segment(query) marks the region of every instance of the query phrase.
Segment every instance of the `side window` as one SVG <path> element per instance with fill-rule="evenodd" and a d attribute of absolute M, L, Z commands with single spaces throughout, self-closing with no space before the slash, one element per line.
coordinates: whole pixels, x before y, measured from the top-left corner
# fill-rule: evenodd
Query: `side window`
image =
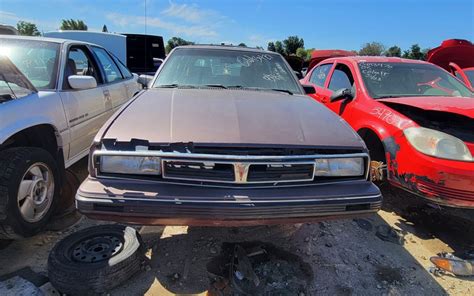
<path fill-rule="evenodd" d="M 87 48 L 80 46 L 76 47 L 71 47 L 68 53 L 64 75 L 63 84 L 63 89 L 71 89 L 68 81 L 68 77 L 72 75 L 76 75 L 91 76 L 95 78 L 98 84 L 102 84 L 97 68 L 90 55 L 90 53 Z"/>
<path fill-rule="evenodd" d="M 324 64 L 315 68 L 311 75 L 310 80 L 310 82 L 318 86 L 323 87 L 330 70 L 332 66 L 332 64 Z"/>
<path fill-rule="evenodd" d="M 92 48 L 104 70 L 106 77 L 106 82 L 110 83 L 113 82 L 118 81 L 123 79 L 123 78 L 119 69 L 108 53 L 102 48 L 94 47 L 92 47 Z"/>
<path fill-rule="evenodd" d="M 125 78 L 129 78 L 133 76 L 132 74 L 126 66 L 122 64 L 122 62 L 116 57 L 112 54 L 111 55 L 115 62 L 118 66 L 121 72 L 124 77 Z"/>
<path fill-rule="evenodd" d="M 332 75 L 330 80 L 329 87 L 330 90 L 334 91 L 345 88 L 350 89 L 352 88 L 354 81 L 353 77 L 350 70 L 346 65 L 342 64 L 338 64 L 335 69 Z"/>

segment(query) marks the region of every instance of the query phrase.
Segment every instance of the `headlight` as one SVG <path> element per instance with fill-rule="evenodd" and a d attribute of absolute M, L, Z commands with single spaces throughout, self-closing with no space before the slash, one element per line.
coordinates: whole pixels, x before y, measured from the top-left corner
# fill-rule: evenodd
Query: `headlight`
<path fill-rule="evenodd" d="M 364 165 L 364 158 L 333 158 L 331 159 L 315 159 L 315 176 L 362 176 L 365 170 Z"/>
<path fill-rule="evenodd" d="M 431 156 L 454 160 L 473 161 L 472 155 L 463 141 L 451 135 L 438 131 L 421 127 L 413 127 L 404 130 L 404 133 L 409 142 L 414 148 L 420 152 Z"/>
<path fill-rule="evenodd" d="M 100 171 L 104 173 L 125 174 L 155 175 L 161 175 L 161 162 L 159 157 L 127 156 L 100 156 Z"/>

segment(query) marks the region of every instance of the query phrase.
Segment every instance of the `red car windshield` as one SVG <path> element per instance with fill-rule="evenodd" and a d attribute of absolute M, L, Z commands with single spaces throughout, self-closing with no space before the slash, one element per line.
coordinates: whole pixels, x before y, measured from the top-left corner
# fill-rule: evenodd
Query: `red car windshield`
<path fill-rule="evenodd" d="M 472 86 L 473 85 L 474 87 L 474 70 L 467 70 L 463 72 L 466 74 L 466 75 Z"/>
<path fill-rule="evenodd" d="M 424 96 L 429 97 L 434 96 L 469 97 L 473 97 L 474 94 L 464 85 L 447 72 L 433 65 L 413 63 L 368 62 L 359 63 L 359 68 L 365 85 L 371 97 L 375 99 L 383 98 Z"/>

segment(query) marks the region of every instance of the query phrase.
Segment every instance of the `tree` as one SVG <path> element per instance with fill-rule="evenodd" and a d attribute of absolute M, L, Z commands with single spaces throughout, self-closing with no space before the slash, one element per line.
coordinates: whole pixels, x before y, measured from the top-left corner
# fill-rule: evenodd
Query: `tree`
<path fill-rule="evenodd" d="M 273 42 L 269 42 L 267 46 L 267 50 L 270 51 L 276 52 L 275 44 Z"/>
<path fill-rule="evenodd" d="M 309 55 L 308 51 L 303 48 L 302 49 L 301 47 L 296 50 L 296 56 L 297 56 L 304 59 L 304 60 L 308 59 L 308 55 Z"/>
<path fill-rule="evenodd" d="M 401 57 L 401 48 L 397 46 L 392 46 L 385 51 L 385 55 L 389 57 Z"/>
<path fill-rule="evenodd" d="M 428 49 L 421 50 L 421 47 L 417 44 L 413 44 L 410 48 L 409 50 L 405 50 L 402 56 L 404 58 L 420 60 L 425 60 L 426 58 L 427 52 L 430 50 Z"/>
<path fill-rule="evenodd" d="M 104 23 L 102 30 L 102 32 L 108 32 L 108 29 L 106 25 Z"/>
<path fill-rule="evenodd" d="M 239 43 L 238 46 L 241 47 L 246 47 L 248 46 L 244 43 Z"/>
<path fill-rule="evenodd" d="M 17 29 L 20 35 L 29 36 L 40 36 L 41 34 L 38 30 L 36 24 L 24 21 L 19 21 L 17 24 Z"/>
<path fill-rule="evenodd" d="M 296 54 L 296 52 L 298 48 L 303 48 L 304 50 L 304 41 L 303 39 L 298 37 L 299 36 L 289 36 L 287 39 L 283 40 L 283 41 L 285 52 L 287 55 L 292 54 Z"/>
<path fill-rule="evenodd" d="M 69 20 L 63 19 L 61 23 L 60 29 L 63 30 L 82 30 L 87 31 L 88 27 L 87 26 L 82 20 L 78 20 L 70 19 Z"/>
<path fill-rule="evenodd" d="M 275 52 L 276 52 L 283 55 L 285 54 L 285 49 L 284 51 L 283 45 L 281 41 L 276 41 L 275 44 Z"/>
<path fill-rule="evenodd" d="M 177 37 L 171 37 L 167 42 L 166 48 L 166 52 L 168 53 L 174 48 L 178 46 L 187 45 L 191 45 L 196 44 L 193 42 L 184 40 L 184 39 Z"/>
<path fill-rule="evenodd" d="M 378 42 L 370 42 L 372 43 L 367 43 L 360 49 L 359 54 L 359 55 L 364 56 L 381 56 L 383 53 L 385 48 L 384 45 Z"/>

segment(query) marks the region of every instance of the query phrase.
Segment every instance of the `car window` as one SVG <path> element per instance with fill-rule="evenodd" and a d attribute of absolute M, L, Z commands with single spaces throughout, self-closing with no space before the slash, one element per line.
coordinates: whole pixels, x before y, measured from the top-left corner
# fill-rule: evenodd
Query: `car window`
<path fill-rule="evenodd" d="M 111 55 L 119 68 L 124 78 L 129 78 L 133 76 L 132 74 L 126 66 L 122 64 L 122 62 L 116 57 L 112 54 Z"/>
<path fill-rule="evenodd" d="M 41 90 L 52 89 L 56 88 L 56 81 L 59 56 L 59 44 L 55 43 L 36 40 L 31 40 L 3 39 L 0 39 L 0 55 L 5 55 L 30 81 L 36 89 Z"/>
<path fill-rule="evenodd" d="M 97 84 L 101 84 L 102 80 L 100 79 L 98 70 L 93 60 L 90 55 L 89 50 L 85 47 L 79 46 L 75 46 L 70 48 L 68 54 L 64 73 L 63 86 L 64 89 L 71 89 L 68 81 L 68 77 L 72 75 L 92 76 L 97 80 Z"/>
<path fill-rule="evenodd" d="M 329 85 L 328 88 L 333 91 L 335 91 L 341 89 L 351 89 L 354 81 L 353 77 L 350 70 L 347 66 L 342 64 L 338 64 L 335 69 L 330 79 Z"/>
<path fill-rule="evenodd" d="M 416 96 L 423 97 L 435 96 L 462 97 L 473 97 L 473 93 L 462 83 L 447 72 L 432 64 L 410 63 L 382 62 L 373 63 L 371 62 L 361 62 L 359 67 L 364 83 L 371 97 L 376 99 L 380 98 L 395 97 L 412 97 Z"/>
<path fill-rule="evenodd" d="M 222 87 L 226 87 L 251 88 L 261 90 L 287 90 L 293 93 L 302 93 L 298 83 L 290 69 L 280 55 L 261 51 L 221 50 L 216 49 L 186 48 L 181 48 L 174 51 L 163 65 L 153 86 L 160 87 L 168 85 L 184 85 L 196 87 L 207 87 L 210 85 L 218 85 Z"/>
<path fill-rule="evenodd" d="M 310 78 L 310 82 L 318 86 L 323 87 L 330 70 L 333 64 L 329 64 L 324 64 L 316 67 L 313 71 Z"/>
<path fill-rule="evenodd" d="M 93 47 L 93 50 L 99 60 L 99 61 L 103 68 L 106 76 L 106 81 L 109 83 L 117 81 L 124 79 L 123 78 L 120 71 L 118 67 L 115 63 L 110 56 L 103 48 Z"/>

